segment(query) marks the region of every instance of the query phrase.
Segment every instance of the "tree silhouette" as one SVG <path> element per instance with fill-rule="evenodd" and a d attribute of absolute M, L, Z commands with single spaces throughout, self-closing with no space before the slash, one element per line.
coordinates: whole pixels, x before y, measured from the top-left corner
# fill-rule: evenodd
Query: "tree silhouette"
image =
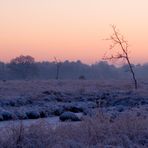
<path fill-rule="evenodd" d="M 10 64 L 9 65 L 9 69 L 11 69 L 15 74 L 16 75 L 20 78 L 22 79 L 26 79 L 30 77 L 33 77 L 36 73 L 36 69 L 35 62 L 34 58 L 28 55 L 26 56 L 21 55 L 21 56 L 15 58 L 11 60 Z"/>
<path fill-rule="evenodd" d="M 18 64 L 33 64 L 35 62 L 34 58 L 28 55 L 26 56 L 22 55 L 20 56 L 15 58 L 11 60 L 11 63 Z"/>
<path fill-rule="evenodd" d="M 61 61 L 56 59 L 58 58 L 54 57 L 55 62 L 56 66 L 56 78 L 58 81 L 59 77 L 60 68 L 62 64 L 62 62 L 59 62 Z"/>
<path fill-rule="evenodd" d="M 134 70 L 133 69 L 132 65 L 129 58 L 129 53 L 128 46 L 129 48 L 128 41 L 124 39 L 124 36 L 120 34 L 121 33 L 117 30 L 116 26 L 112 25 L 111 28 L 112 26 L 113 33 L 108 40 L 109 40 L 113 43 L 110 46 L 110 50 L 116 49 L 114 48 L 118 46 L 119 48 L 117 49 L 117 53 L 116 55 L 112 55 L 109 57 L 108 57 L 105 55 L 103 59 L 106 60 L 112 60 L 125 59 L 129 67 L 130 72 L 131 72 L 134 83 L 135 89 L 139 88 L 138 87 L 137 79 L 136 79 Z M 120 47 L 120 51 L 119 53 L 119 49 Z"/>

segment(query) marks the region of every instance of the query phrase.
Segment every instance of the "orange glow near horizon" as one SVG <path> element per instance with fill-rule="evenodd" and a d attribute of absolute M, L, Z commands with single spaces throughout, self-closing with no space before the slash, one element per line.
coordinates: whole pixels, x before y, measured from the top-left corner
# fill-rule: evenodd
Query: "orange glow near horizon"
<path fill-rule="evenodd" d="M 129 42 L 130 46 L 129 50 L 131 51 L 130 55 L 132 58 L 132 62 L 136 63 L 143 63 L 148 62 L 148 1 L 146 0 L 101 0 L 0 0 L 0 61 L 8 61 L 13 58 L 20 55 L 31 55 L 38 61 L 48 60 L 52 61 L 55 56 L 62 61 L 65 60 L 80 60 L 86 63 L 94 63 L 102 58 L 109 46 L 110 42 L 102 40 L 108 37 L 112 32 L 109 24 L 115 24 L 120 31 Z"/>

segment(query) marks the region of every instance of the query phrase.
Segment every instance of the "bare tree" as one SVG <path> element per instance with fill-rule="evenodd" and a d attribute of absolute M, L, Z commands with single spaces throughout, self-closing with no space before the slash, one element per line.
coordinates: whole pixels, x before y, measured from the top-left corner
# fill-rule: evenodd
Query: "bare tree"
<path fill-rule="evenodd" d="M 54 58 L 56 66 L 56 78 L 58 81 L 59 77 L 60 68 L 62 64 L 60 60 L 56 60 L 58 59 L 55 57 Z"/>
<path fill-rule="evenodd" d="M 125 59 L 129 67 L 130 72 L 131 72 L 134 83 L 135 89 L 139 88 L 138 87 L 137 79 L 136 79 L 134 70 L 133 69 L 131 62 L 129 58 L 129 51 L 128 49 L 129 45 L 127 40 L 125 40 L 123 35 L 121 34 L 120 33 L 117 29 L 116 26 L 112 25 L 111 28 L 112 26 L 113 33 L 108 40 L 109 40 L 113 43 L 110 46 L 110 50 L 112 50 L 116 48 L 117 47 L 118 47 L 117 51 L 118 50 L 116 55 L 112 55 L 109 57 L 108 57 L 105 55 L 103 59 L 106 60 L 112 60 Z M 120 49 L 120 53 L 119 51 Z"/>

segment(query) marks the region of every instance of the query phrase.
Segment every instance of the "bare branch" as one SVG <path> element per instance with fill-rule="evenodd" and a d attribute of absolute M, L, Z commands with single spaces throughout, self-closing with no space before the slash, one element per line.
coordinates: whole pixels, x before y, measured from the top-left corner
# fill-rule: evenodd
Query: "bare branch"
<path fill-rule="evenodd" d="M 128 46 L 129 48 L 128 42 L 129 41 L 125 40 L 124 36 L 120 34 L 120 33 L 117 29 L 115 25 L 111 25 L 113 32 L 113 33 L 110 37 L 109 39 L 112 43 L 109 48 L 109 50 L 111 50 L 116 49 L 114 48 L 118 45 L 120 48 L 122 52 L 122 53 L 117 52 L 117 54 L 116 55 L 112 55 L 108 57 L 107 58 L 106 54 L 104 55 L 103 60 L 112 60 L 125 59 L 127 62 L 129 66 L 130 70 L 131 73 L 134 81 L 135 87 L 136 90 L 137 88 L 137 82 L 133 68 L 129 58 Z"/>

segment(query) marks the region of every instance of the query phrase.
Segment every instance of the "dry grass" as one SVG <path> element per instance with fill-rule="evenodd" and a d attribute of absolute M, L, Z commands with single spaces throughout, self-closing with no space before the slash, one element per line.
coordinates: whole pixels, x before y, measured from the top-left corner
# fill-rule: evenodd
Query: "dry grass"
<path fill-rule="evenodd" d="M 41 81 L 37 80 L 39 81 L 5 81 L 7 82 L 0 81 L 0 97 L 2 98 L 6 98 L 19 96 L 23 95 L 36 96 L 40 94 L 44 91 L 49 91 L 51 90 L 63 92 L 75 92 L 79 93 L 88 92 L 94 92 L 110 90 L 114 91 L 115 90 L 123 90 L 128 91 L 133 89 L 133 87 L 131 81 L 117 81 L 113 80 L 108 81 L 102 80 L 104 81 L 98 80 L 74 80 L 58 80 L 60 81 L 53 80 L 45 81 Z M 145 85 L 141 79 L 139 82 L 139 88 L 137 92 L 143 95 L 148 95 L 147 91 L 148 85 Z"/>
<path fill-rule="evenodd" d="M 104 146 L 127 148 L 144 148 L 148 147 L 148 119 L 136 117 L 128 114 L 124 114 L 124 115 L 117 118 L 112 122 L 110 120 L 107 115 L 105 115 L 100 112 L 96 116 L 92 117 L 86 117 L 83 122 L 77 124 L 73 124 L 69 123 L 63 124 L 54 129 L 49 124 L 44 121 L 26 128 L 22 124 L 21 122 L 19 126 L 13 126 L 5 128 L 1 132 L 0 143 L 1 147 L 8 148 L 90 148 L 94 146 L 97 147 L 106 147 Z"/>

